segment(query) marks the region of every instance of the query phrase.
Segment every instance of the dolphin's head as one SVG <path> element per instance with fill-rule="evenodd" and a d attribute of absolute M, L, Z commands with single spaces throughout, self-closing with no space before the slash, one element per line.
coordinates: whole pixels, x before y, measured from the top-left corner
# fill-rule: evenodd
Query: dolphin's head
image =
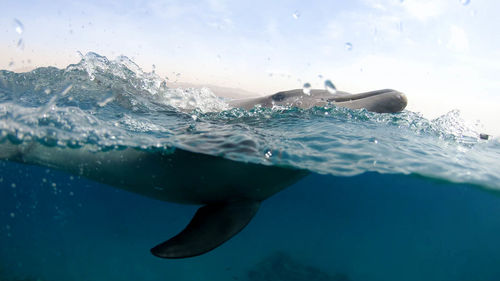
<path fill-rule="evenodd" d="M 385 95 L 388 101 L 387 102 L 386 107 L 387 111 L 385 112 L 399 112 L 405 109 L 408 103 L 408 100 L 405 94 L 401 92 L 394 90 L 388 90 L 388 91 Z"/>
<path fill-rule="evenodd" d="M 406 95 L 403 93 L 395 90 L 390 89 L 380 90 L 378 95 L 373 97 L 381 102 L 373 101 L 373 111 L 383 113 L 392 113 L 399 112 L 405 109 L 407 105 L 408 101 Z"/>

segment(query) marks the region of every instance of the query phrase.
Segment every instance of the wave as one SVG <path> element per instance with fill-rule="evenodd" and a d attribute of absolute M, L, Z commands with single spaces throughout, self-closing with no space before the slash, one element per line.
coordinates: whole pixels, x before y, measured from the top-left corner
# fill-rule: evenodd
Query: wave
<path fill-rule="evenodd" d="M 153 152 L 169 151 L 174 148 L 226 158 L 232 160 L 268 165 L 276 165 L 307 170 L 315 173 L 348 176 L 369 172 L 415 174 L 456 182 L 472 183 L 495 189 L 500 188 L 500 177 L 497 172 L 500 165 L 500 144 L 497 139 L 486 141 L 479 138 L 479 124 L 468 124 L 462 119 L 459 111 L 454 111 L 434 120 L 429 120 L 417 113 L 407 111 L 397 114 L 382 114 L 329 106 L 309 109 L 289 108 L 255 108 L 251 110 L 232 108 L 208 88 L 168 88 L 168 80 L 160 78 L 157 74 L 145 72 L 127 57 L 121 56 L 114 60 L 89 52 L 77 63 L 62 69 L 51 67 L 39 68 L 27 73 L 16 73 L 0 70 L 0 141 L 18 144 L 35 141 L 44 145 L 80 149 L 83 145 L 97 151 L 128 147 Z"/>

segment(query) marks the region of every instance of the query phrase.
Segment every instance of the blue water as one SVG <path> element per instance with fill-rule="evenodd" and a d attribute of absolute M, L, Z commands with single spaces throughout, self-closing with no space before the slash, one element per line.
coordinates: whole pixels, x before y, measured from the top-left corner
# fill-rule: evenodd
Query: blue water
<path fill-rule="evenodd" d="M 279 276 L 259 266 L 276 252 L 283 252 L 298 263 L 333 276 L 340 273 L 352 280 L 500 280 L 500 221 L 498 217 L 500 210 L 500 142 L 496 139 L 480 140 L 478 126 L 463 121 L 458 110 L 429 121 L 417 113 L 379 114 L 330 106 L 306 110 L 294 108 L 256 108 L 250 111 L 232 109 L 207 88 L 172 89 L 165 78 L 146 72 L 124 56 L 113 60 L 91 53 L 82 57 L 82 61 L 65 69 L 43 68 L 20 74 L 0 70 L 0 141 L 18 144 L 35 141 L 47 146 L 72 147 L 90 146 L 97 151 L 132 147 L 147 151 L 167 152 L 176 148 L 240 161 L 308 170 L 308 176 L 264 202 L 256 217 L 242 232 L 216 250 L 196 258 L 181 260 L 162 260 L 150 255 L 149 248 L 174 235 L 187 224 L 197 207 L 161 202 L 52 169 L 4 161 L 0 163 L 0 281 L 24 278 L 47 280 L 250 280 L 249 271 L 258 270 L 266 276 Z"/>

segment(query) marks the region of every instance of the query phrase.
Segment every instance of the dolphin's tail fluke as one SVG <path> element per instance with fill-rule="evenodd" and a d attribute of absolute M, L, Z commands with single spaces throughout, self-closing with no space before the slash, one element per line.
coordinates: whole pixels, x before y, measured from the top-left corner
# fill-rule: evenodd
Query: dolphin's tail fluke
<path fill-rule="evenodd" d="M 185 258 L 200 255 L 214 249 L 222 244 L 241 231 L 250 221 L 256 213 L 260 205 L 259 201 L 237 201 L 235 202 L 230 202 L 211 204 L 206 205 L 198 209 L 191 221 L 184 230 L 177 235 L 163 243 L 151 249 L 153 255 L 163 258 Z"/>

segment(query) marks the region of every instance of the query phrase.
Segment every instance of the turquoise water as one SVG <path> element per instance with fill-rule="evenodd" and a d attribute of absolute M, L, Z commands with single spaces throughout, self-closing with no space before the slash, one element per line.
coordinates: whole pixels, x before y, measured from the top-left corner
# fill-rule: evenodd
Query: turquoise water
<path fill-rule="evenodd" d="M 479 138 L 480 125 L 465 123 L 457 110 L 431 121 L 416 113 L 380 114 L 331 106 L 306 110 L 294 108 L 256 108 L 250 111 L 231 108 L 207 88 L 172 89 L 167 79 L 146 72 L 126 57 L 111 60 L 89 52 L 79 63 L 63 69 L 42 68 L 26 73 L 0 72 L 0 141 L 19 145 L 35 141 L 49 147 L 91 147 L 96 151 L 119 150 L 130 147 L 154 153 L 166 153 L 179 149 L 245 162 L 310 171 L 308 176 L 266 201 L 248 227 L 221 247 L 205 255 L 191 259 L 172 261 L 155 258 L 148 252 L 151 247 L 175 234 L 187 224 L 197 207 L 165 203 L 130 193 L 49 168 L 2 161 L 0 170 L 0 280 L 31 279 L 54 280 L 290 280 L 290 266 L 264 267 L 270 258 L 278 256 L 276 263 L 302 265 L 309 276 L 294 273 L 305 281 L 325 273 L 332 280 L 494 280 L 500 279 L 500 240 L 496 238 L 500 228 L 500 196 L 500 143 L 497 139 L 483 140 Z"/>

